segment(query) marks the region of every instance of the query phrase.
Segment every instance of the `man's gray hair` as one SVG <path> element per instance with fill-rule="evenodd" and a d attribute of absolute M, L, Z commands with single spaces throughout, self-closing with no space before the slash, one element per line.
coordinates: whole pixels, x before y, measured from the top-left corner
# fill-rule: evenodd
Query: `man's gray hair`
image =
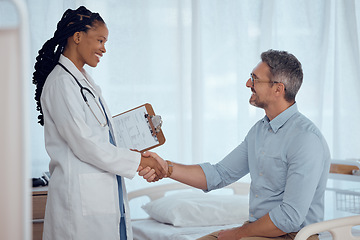
<path fill-rule="evenodd" d="M 295 56 L 285 51 L 280 51 L 271 49 L 262 53 L 261 56 L 262 62 L 264 62 L 270 67 L 270 71 L 272 75 L 271 81 L 279 82 L 284 84 L 285 88 L 285 98 L 288 102 L 295 101 L 295 97 L 297 93 L 301 86 L 303 79 L 302 65 Z"/>

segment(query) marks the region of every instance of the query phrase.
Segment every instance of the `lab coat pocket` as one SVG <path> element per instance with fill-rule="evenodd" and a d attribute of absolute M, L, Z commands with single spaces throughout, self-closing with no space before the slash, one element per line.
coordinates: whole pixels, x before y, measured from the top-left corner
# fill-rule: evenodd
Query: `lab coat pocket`
<path fill-rule="evenodd" d="M 115 197 L 116 195 L 114 185 L 115 182 L 113 174 L 103 173 L 87 173 L 85 174 L 80 174 L 79 177 L 82 208 L 82 212 L 84 216 L 90 215 L 101 214 L 116 214 L 116 209 Z"/>

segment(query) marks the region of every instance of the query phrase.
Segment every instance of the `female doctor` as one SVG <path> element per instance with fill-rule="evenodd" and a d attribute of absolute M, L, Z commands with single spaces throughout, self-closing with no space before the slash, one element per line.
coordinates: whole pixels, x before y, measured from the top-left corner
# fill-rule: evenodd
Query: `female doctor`
<path fill-rule="evenodd" d="M 116 140 L 113 134 L 111 114 L 101 94 L 101 90 L 83 68 L 85 64 L 95 68 L 106 51 L 105 44 L 108 38 L 108 30 L 105 23 L 98 13 L 93 13 L 82 6 L 75 10 L 68 9 L 63 15 L 52 38 L 47 41 L 39 52 L 33 76 L 33 82 L 36 86 L 35 100 L 37 101 L 37 109 L 40 113 L 39 117 L 39 123 L 44 126 L 46 149 L 51 159 L 49 167 L 51 175 L 46 208 L 43 239 L 48 240 L 109 239 L 132 239 L 129 209 L 123 177 L 133 178 L 138 170 L 150 167 L 154 173 L 153 177 L 157 179 L 164 177 L 166 172 L 163 168 L 154 158 L 142 156 L 140 153 L 116 147 Z"/>

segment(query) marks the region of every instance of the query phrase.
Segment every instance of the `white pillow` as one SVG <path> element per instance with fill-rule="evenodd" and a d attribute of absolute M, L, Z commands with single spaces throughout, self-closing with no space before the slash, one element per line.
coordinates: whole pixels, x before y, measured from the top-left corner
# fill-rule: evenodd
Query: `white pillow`
<path fill-rule="evenodd" d="M 161 198 L 148 203 L 142 207 L 150 216 L 152 218 L 160 222 L 174 225 L 179 227 L 196 226 L 227 225 L 225 224 L 237 224 L 241 225 L 244 221 L 248 220 L 249 211 L 248 196 L 232 195 L 219 195 L 200 193 L 192 193 L 186 192 L 184 193 L 178 193 Z"/>

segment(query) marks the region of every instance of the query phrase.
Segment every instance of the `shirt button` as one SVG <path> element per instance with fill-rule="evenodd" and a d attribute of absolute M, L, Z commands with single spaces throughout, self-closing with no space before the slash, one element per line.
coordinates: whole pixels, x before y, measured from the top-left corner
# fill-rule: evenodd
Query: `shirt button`
<path fill-rule="evenodd" d="M 251 214 L 250 216 L 253 217 L 255 215 Z"/>
<path fill-rule="evenodd" d="M 259 176 L 263 176 L 263 173 L 259 173 Z"/>
<path fill-rule="evenodd" d="M 258 195 L 255 195 L 256 198 L 258 198 Z"/>

